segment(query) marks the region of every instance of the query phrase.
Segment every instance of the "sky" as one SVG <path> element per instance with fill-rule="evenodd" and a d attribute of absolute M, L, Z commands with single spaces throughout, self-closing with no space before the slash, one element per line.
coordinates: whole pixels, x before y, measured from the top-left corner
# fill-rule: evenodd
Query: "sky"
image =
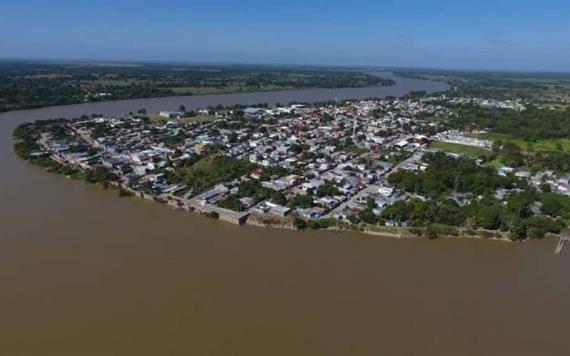
<path fill-rule="evenodd" d="M 378 0 L 374 1 L 350 0 L 313 1 L 309 0 L 268 1 L 256 0 L 104 0 L 15 0 L 2 0 L 0 4 L 0 58 L 82 59 L 142 61 L 169 61 L 225 63 L 261 63 L 327 65 L 358 65 L 458 69 L 554 71 L 570 71 L 570 0 L 454 0 Z"/>

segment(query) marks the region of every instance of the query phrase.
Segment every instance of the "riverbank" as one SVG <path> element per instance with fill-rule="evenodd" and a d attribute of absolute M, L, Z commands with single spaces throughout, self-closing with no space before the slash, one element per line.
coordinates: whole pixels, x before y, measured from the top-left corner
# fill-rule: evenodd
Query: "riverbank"
<path fill-rule="evenodd" d="M 389 96 L 400 97 L 416 91 L 421 91 L 427 94 L 447 91 L 450 87 L 445 83 L 409 78 L 402 78 L 395 76 L 391 73 L 382 73 L 382 77 L 396 81 L 396 85 L 352 88 L 319 88 L 239 93 L 228 94 L 156 97 L 142 99 L 112 100 L 108 101 L 45 107 L 4 112 L 0 113 L 0 119 L 13 118 L 19 122 L 27 122 L 39 119 L 62 118 L 71 118 L 96 113 L 106 115 L 117 115 L 137 111 L 144 108 L 149 112 L 158 112 L 162 110 L 178 110 L 180 105 L 184 105 L 188 111 L 220 105 L 227 107 L 238 105 L 255 105 L 259 103 L 274 105 L 278 103 L 285 104 L 292 102 L 303 103 L 370 98 L 381 98 Z"/>
<path fill-rule="evenodd" d="M 94 66 L 90 64 L 70 65 L 59 63 L 51 63 L 47 66 L 37 63 L 23 61 L 9 63 L 3 62 L 0 70 L 2 78 L 0 89 L 3 93 L 0 103 L 0 111 L 28 109 L 33 107 L 90 102 L 106 102 L 110 100 L 122 100 L 185 95 L 220 94 L 293 89 L 359 87 L 395 84 L 391 80 L 367 73 L 363 70 L 340 68 L 310 68 L 299 66 L 288 66 L 284 67 L 255 65 L 242 66 L 232 65 L 211 65 L 205 71 L 203 66 L 162 64 L 137 64 L 128 68 L 121 66 Z"/>
<path fill-rule="evenodd" d="M 290 87 L 280 87 L 268 89 L 244 90 L 232 90 L 224 91 L 204 92 L 196 94 L 190 94 L 182 92 L 175 95 L 154 96 L 130 98 L 114 99 L 108 99 L 96 101 L 81 101 L 69 103 L 43 106 L 43 105 L 21 107 L 15 110 L 0 109 L 0 114 L 5 113 L 18 111 L 39 109 L 63 107 L 72 105 L 91 104 L 99 104 L 121 102 L 131 100 L 144 100 L 165 98 L 169 99 L 180 98 L 197 97 L 215 95 L 242 94 L 259 93 L 270 93 L 275 92 L 275 93 L 291 91 L 317 89 L 328 89 L 332 90 L 339 89 L 352 89 L 379 87 L 389 87 L 397 84 L 391 79 L 389 84 L 370 86 L 340 87 L 323 88 L 311 87 L 304 87 L 300 88 Z"/>
<path fill-rule="evenodd" d="M 182 210 L 194 214 L 198 213 L 212 219 L 235 225 L 248 225 L 261 228 L 283 229 L 302 232 L 307 230 L 318 231 L 332 231 L 341 233 L 354 232 L 364 235 L 386 238 L 401 239 L 471 239 L 506 242 L 523 242 L 531 239 L 517 241 L 510 238 L 507 233 L 482 229 L 476 230 L 453 227 L 444 227 L 449 230 L 453 230 L 453 235 L 442 231 L 431 235 L 429 227 L 416 227 L 410 228 L 373 225 L 364 223 L 354 224 L 333 219 L 317 220 L 308 223 L 304 222 L 303 227 L 296 226 L 295 216 L 281 217 L 269 214 L 239 214 L 230 210 L 196 204 L 182 204 L 178 198 L 166 195 L 157 196 L 123 186 L 116 182 L 88 182 L 80 170 L 67 167 L 61 162 L 55 162 L 47 165 L 45 160 L 32 160 L 21 158 L 32 164 L 42 168 L 51 173 L 61 174 L 70 179 L 78 180 L 97 185 L 105 190 L 115 189 L 119 198 L 132 197 L 150 201 L 154 203 L 159 203 L 176 210 Z M 549 237 L 560 238 L 560 235 L 548 234 Z"/>

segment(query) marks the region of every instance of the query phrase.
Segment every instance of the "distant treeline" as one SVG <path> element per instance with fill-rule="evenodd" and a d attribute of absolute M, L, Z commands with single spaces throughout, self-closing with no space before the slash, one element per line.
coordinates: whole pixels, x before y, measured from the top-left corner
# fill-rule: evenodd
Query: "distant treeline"
<path fill-rule="evenodd" d="M 512 135 L 530 141 L 534 141 L 544 139 L 564 139 L 570 137 L 570 109 L 562 110 L 554 110 L 542 109 L 532 106 L 523 111 L 519 111 L 483 108 L 475 105 L 465 105 L 458 109 L 458 116 L 451 121 L 452 126 L 463 129 L 468 128 L 488 129 L 497 133 Z"/>
<path fill-rule="evenodd" d="M 234 65 L 220 66 L 172 64 L 74 63 L 59 64 L 46 62 L 0 61 L 0 111 L 5 111 L 37 107 L 95 101 L 182 95 L 189 95 L 320 87 L 326 88 L 349 87 L 364 87 L 374 85 L 394 85 L 392 80 L 353 70 L 288 66 L 248 66 Z"/>
<path fill-rule="evenodd" d="M 476 97 L 491 98 L 500 100 L 515 99 L 529 100 L 546 104 L 554 104 L 567 106 L 570 102 L 570 73 L 504 72 L 466 71 L 438 70 L 410 70 L 395 71 L 398 76 L 432 80 L 446 81 L 450 85 L 451 91 L 447 94 L 459 97 Z"/>

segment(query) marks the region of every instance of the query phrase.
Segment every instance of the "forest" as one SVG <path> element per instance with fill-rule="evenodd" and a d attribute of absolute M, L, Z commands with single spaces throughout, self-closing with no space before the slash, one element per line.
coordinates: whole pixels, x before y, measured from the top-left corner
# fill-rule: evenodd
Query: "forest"
<path fill-rule="evenodd" d="M 465 105 L 459 107 L 457 110 L 458 115 L 450 121 L 450 125 L 455 128 L 464 129 L 487 129 L 494 133 L 500 133 L 515 136 L 527 141 L 536 141 L 546 139 L 560 139 L 570 137 L 570 108 L 565 110 L 560 110 L 542 109 L 535 106 L 529 106 L 526 110 L 520 111 L 484 108 L 474 105 Z"/>

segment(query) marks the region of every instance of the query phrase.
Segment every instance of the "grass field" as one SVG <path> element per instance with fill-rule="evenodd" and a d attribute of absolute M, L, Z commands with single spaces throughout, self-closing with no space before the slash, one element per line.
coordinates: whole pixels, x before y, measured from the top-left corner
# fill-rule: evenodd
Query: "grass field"
<path fill-rule="evenodd" d="M 488 140 L 492 141 L 496 141 L 500 140 L 504 142 L 511 142 L 515 144 L 520 147 L 523 151 L 527 151 L 532 148 L 535 151 L 555 151 L 560 149 L 560 148 L 564 151 L 570 152 L 570 140 L 565 139 L 553 140 L 542 140 L 534 142 L 525 141 L 525 140 L 508 135 L 504 134 L 489 133 L 487 134 L 482 134 L 478 135 L 479 138 Z"/>
<path fill-rule="evenodd" d="M 188 123 L 199 122 L 209 122 L 214 121 L 218 118 L 214 115 L 200 115 L 189 117 L 182 118 L 178 119 L 168 119 L 158 114 L 152 114 L 148 116 L 152 122 L 153 121 L 158 122 L 170 120 L 174 120 L 180 122 Z"/>
<path fill-rule="evenodd" d="M 108 75 L 106 76 L 101 76 L 96 79 L 91 81 L 87 80 L 82 81 L 82 84 L 88 86 L 118 86 L 123 87 L 137 85 L 150 85 L 153 83 L 151 80 L 139 79 L 128 79 L 126 78 L 122 79 L 112 75 Z"/>
<path fill-rule="evenodd" d="M 247 161 L 238 160 L 234 158 L 223 156 L 219 157 L 215 156 L 209 156 L 201 159 L 196 162 L 184 172 L 187 182 L 197 191 L 202 191 L 219 183 L 229 181 L 248 173 L 252 169 L 253 165 Z"/>
<path fill-rule="evenodd" d="M 488 158 L 491 154 L 491 151 L 483 148 L 452 143 L 449 143 L 436 141 L 431 144 L 432 147 L 443 151 L 452 153 L 461 154 L 473 159 L 477 159 L 484 156 Z M 500 157 L 497 157 L 494 159 L 486 162 L 482 165 L 486 167 L 491 167 L 496 169 L 504 165 Z"/>
<path fill-rule="evenodd" d="M 465 145 L 445 142 L 435 141 L 430 145 L 434 148 L 447 152 L 464 155 L 471 158 L 478 158 L 484 156 L 488 156 L 490 153 L 490 151 L 483 148 Z"/>
<path fill-rule="evenodd" d="M 502 158 L 498 157 L 494 159 L 483 164 L 483 166 L 487 167 L 498 168 L 504 166 L 504 164 L 501 159 Z"/>
<path fill-rule="evenodd" d="M 187 123 L 198 122 L 211 122 L 216 120 L 218 118 L 214 115 L 196 115 L 198 116 L 189 117 L 178 119 L 179 121 Z"/>

